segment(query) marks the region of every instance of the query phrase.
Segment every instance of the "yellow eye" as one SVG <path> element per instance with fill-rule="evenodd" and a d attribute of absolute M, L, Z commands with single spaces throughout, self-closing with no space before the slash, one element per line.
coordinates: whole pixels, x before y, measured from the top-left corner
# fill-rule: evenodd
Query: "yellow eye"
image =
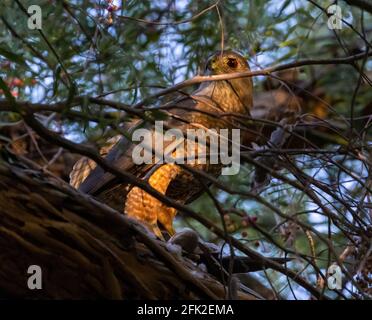
<path fill-rule="evenodd" d="M 227 62 L 227 65 L 231 68 L 236 68 L 238 65 L 238 63 L 236 59 L 234 58 L 228 58 L 226 64 Z"/>

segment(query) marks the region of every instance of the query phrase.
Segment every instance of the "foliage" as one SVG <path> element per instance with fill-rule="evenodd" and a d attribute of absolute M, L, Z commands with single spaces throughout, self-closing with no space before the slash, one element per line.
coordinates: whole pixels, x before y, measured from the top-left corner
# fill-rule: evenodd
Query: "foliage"
<path fill-rule="evenodd" d="M 345 20 L 342 30 L 330 30 L 327 26 L 328 16 L 310 0 L 274 1 L 245 0 L 217 1 L 102 1 L 73 0 L 69 1 L 30 0 L 20 1 L 3 0 L 0 5 L 0 75 L 17 101 L 50 104 L 66 101 L 70 103 L 77 97 L 98 97 L 131 106 L 146 99 L 146 106 L 160 106 L 176 94 L 151 100 L 151 95 L 202 72 L 207 57 L 222 46 L 242 52 L 247 58 L 253 71 L 273 66 L 308 59 L 334 59 L 371 51 L 372 15 L 366 11 L 339 1 Z M 358 280 L 369 261 L 365 251 L 370 252 L 371 230 L 371 110 L 372 92 L 371 87 L 372 61 L 367 57 L 351 64 L 308 65 L 298 68 L 296 77 L 278 85 L 273 78 L 261 76 L 254 77 L 255 95 L 280 88 L 295 96 L 300 97 L 304 113 L 309 119 L 321 121 L 328 131 L 315 127 L 311 141 L 320 149 L 329 153 L 310 153 L 304 150 L 301 154 L 283 155 L 281 161 L 292 161 L 293 166 L 280 171 L 280 177 L 274 177 L 257 199 L 250 192 L 256 166 L 249 161 L 243 165 L 239 175 L 224 177 L 218 180 L 236 193 L 232 194 L 214 186 L 211 192 L 222 205 L 226 213 L 221 216 L 207 193 L 190 206 L 221 228 L 226 222 L 228 233 L 252 249 L 267 256 L 279 256 L 285 253 L 297 258 L 288 264 L 289 268 L 299 272 L 310 283 L 333 298 L 338 296 L 364 298 L 371 294 L 371 285 Z M 117 131 L 118 124 L 131 118 L 116 107 L 86 102 L 67 108 L 47 121 L 47 126 L 75 142 L 93 141 L 99 144 Z M 258 278 L 286 298 L 307 298 L 310 294 L 278 271 L 257 272 Z M 343 289 L 337 293 L 318 283 L 331 263 L 339 263 L 343 252 L 350 244 L 354 246 L 354 252 L 344 262 L 345 279 Z M 187 215 L 182 215 L 176 222 L 176 227 L 193 226 L 206 239 L 222 245 L 225 241 Z M 37 3 L 42 9 L 42 30 L 30 30 L 27 26 L 27 7 Z M 22 112 L 0 112 L 0 124 L 15 123 L 22 119 Z M 302 185 L 302 190 L 280 178 L 283 176 Z M 332 2 L 322 0 L 320 4 L 324 9 Z M 39 117 L 46 121 L 51 113 L 45 113 Z M 0 100 L 5 99 L 5 92 L 2 88 Z M 75 118 L 70 112 L 75 111 L 81 115 Z M 318 111 L 320 101 L 325 111 Z M 191 91 L 195 85 L 182 90 Z M 372 274 L 366 273 L 369 282 Z"/>

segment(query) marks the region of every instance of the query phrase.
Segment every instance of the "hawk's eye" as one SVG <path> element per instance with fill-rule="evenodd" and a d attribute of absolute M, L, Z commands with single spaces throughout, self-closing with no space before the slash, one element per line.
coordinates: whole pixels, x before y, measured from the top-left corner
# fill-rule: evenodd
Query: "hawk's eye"
<path fill-rule="evenodd" d="M 228 58 L 227 63 L 228 66 L 232 68 L 236 68 L 238 64 L 237 60 L 234 58 Z"/>

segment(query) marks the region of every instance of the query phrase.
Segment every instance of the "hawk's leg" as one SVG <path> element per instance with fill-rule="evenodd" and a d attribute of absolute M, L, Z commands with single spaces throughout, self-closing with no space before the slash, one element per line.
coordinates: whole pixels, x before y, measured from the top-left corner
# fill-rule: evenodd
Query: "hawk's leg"
<path fill-rule="evenodd" d="M 138 187 L 133 187 L 128 194 L 124 210 L 126 214 L 142 222 L 149 227 L 152 232 L 159 238 L 163 239 L 163 237 L 157 223 L 159 222 L 171 236 L 175 233 L 173 227 L 173 220 L 176 214 L 177 210 L 167 206 L 163 203 Z M 168 187 L 171 182 L 177 175 L 181 171 L 180 167 L 175 164 L 165 164 L 157 168 L 148 179 L 149 184 L 160 193 L 165 195 Z"/>

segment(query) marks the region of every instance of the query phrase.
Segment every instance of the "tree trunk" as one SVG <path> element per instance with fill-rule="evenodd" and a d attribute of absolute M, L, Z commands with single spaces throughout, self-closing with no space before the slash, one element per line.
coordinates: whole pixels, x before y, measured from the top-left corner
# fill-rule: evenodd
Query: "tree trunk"
<path fill-rule="evenodd" d="M 46 172 L 39 170 L 31 163 L 22 161 L 0 150 L 3 155 L 0 160 L 0 298 L 81 299 L 85 298 L 130 299 L 207 299 L 225 298 L 226 291 L 222 284 L 207 273 L 199 270 L 194 262 L 169 252 L 165 243 L 154 239 L 139 224 L 116 211 L 75 190 L 59 179 Z M 27 284 L 30 276 L 27 272 L 30 265 L 39 265 L 42 271 L 42 290 L 30 290 Z M 238 291 L 239 299 L 254 299 L 251 295 Z"/>

